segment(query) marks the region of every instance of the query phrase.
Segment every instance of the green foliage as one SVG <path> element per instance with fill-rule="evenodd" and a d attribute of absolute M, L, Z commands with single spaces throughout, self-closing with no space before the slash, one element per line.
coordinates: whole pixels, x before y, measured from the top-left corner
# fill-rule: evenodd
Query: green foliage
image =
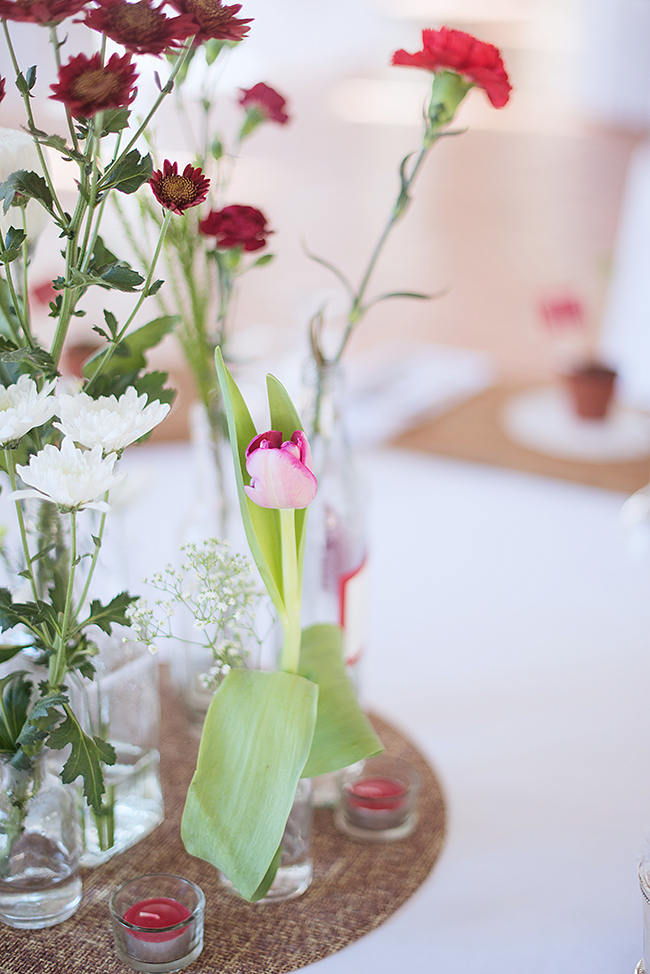
<path fill-rule="evenodd" d="M 54 218 L 53 199 L 51 193 L 44 178 L 33 171 L 19 170 L 10 174 L 6 180 L 0 184 L 0 200 L 4 200 L 3 210 L 6 214 L 10 206 L 15 202 L 23 203 L 30 199 L 36 199 Z"/>
<path fill-rule="evenodd" d="M 318 688 L 298 675 L 279 672 L 232 670 L 212 698 L 203 729 L 196 770 L 189 788 L 181 828 L 182 839 L 188 852 L 209 862 L 224 872 L 247 900 L 255 899 L 264 880 L 268 886 L 269 872 L 277 854 L 300 776 L 310 749 L 316 720 Z"/>
<path fill-rule="evenodd" d="M 25 96 L 28 96 L 34 87 L 36 82 L 36 66 L 32 66 L 23 74 L 22 72 L 18 74 L 16 81 L 16 86 L 21 94 Z"/>
<path fill-rule="evenodd" d="M 92 600 L 89 613 L 82 626 L 96 625 L 106 633 L 110 634 L 113 624 L 128 625 L 129 621 L 127 612 L 128 608 L 137 598 L 125 592 L 121 592 L 105 605 L 98 600 Z"/>
<path fill-rule="evenodd" d="M 47 739 L 56 725 L 62 720 L 64 715 L 58 708 L 68 703 L 68 699 L 65 693 L 51 693 L 39 698 L 32 707 L 23 723 L 21 730 L 17 738 L 16 743 L 25 756 L 30 758 L 37 754 L 41 746 Z"/>
<path fill-rule="evenodd" d="M 10 227 L 7 232 L 3 241 L 1 233 L 0 236 L 0 262 L 7 264 L 10 263 L 20 256 L 23 244 L 26 239 L 26 234 L 23 230 Z"/>
<path fill-rule="evenodd" d="M 114 189 L 125 194 L 131 194 L 137 191 L 144 183 L 150 179 L 153 171 L 152 159 L 149 153 L 143 156 L 136 149 L 132 149 L 109 168 L 99 183 L 99 188 L 102 193 L 110 189 Z"/>
<path fill-rule="evenodd" d="M 302 773 L 302 777 L 312 777 L 338 770 L 381 751 L 382 746 L 369 721 L 360 708 L 355 691 L 346 671 L 342 647 L 342 635 L 340 627 L 330 624 L 320 624 L 306 628 L 302 634 L 299 673 L 319 686 L 317 721 L 310 754 Z"/>
<path fill-rule="evenodd" d="M 100 812 L 102 807 L 102 796 L 105 789 L 102 768 L 102 763 L 110 765 L 115 763 L 115 752 L 112 746 L 98 737 L 91 737 L 85 734 L 72 710 L 66 704 L 65 709 L 66 719 L 48 735 L 47 742 L 51 748 L 58 750 L 70 745 L 70 753 L 61 771 L 61 778 L 64 783 L 70 783 L 80 776 L 83 780 L 83 792 L 87 802 L 95 811 Z"/>
<path fill-rule="evenodd" d="M 85 364 L 83 372 L 85 377 L 90 380 L 101 370 L 104 376 L 137 372 L 146 366 L 145 352 L 159 343 L 174 327 L 178 320 L 178 316 L 161 316 L 134 330 L 116 344 L 113 355 L 109 358 L 106 349 L 102 349 L 88 360 Z"/>
<path fill-rule="evenodd" d="M 109 134 L 118 133 L 125 129 L 128 125 L 131 112 L 129 108 L 124 107 L 122 108 L 104 110 L 102 117 L 102 126 L 100 136 L 102 138 Z"/>
<path fill-rule="evenodd" d="M 18 366 L 17 374 L 25 374 L 40 375 L 53 379 L 58 373 L 50 354 L 41 348 L 34 348 L 26 346 L 16 346 L 13 342 L 0 338 L 0 366 Z"/>
<path fill-rule="evenodd" d="M 15 755 L 19 747 L 18 739 L 26 719 L 31 695 L 32 685 L 25 671 L 15 671 L 0 680 L 0 753 Z"/>

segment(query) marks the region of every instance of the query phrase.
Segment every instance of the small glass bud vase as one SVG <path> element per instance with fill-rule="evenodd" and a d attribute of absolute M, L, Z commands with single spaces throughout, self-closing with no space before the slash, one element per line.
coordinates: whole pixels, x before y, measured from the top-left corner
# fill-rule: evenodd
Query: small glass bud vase
<path fill-rule="evenodd" d="M 58 924 L 73 914 L 81 902 L 82 884 L 78 872 L 82 846 L 76 788 L 71 785 L 64 785 L 59 778 L 48 770 L 48 755 L 45 751 L 25 770 L 13 768 L 8 757 L 0 757 L 0 921 L 11 927 L 26 929 L 37 929 Z"/>
<path fill-rule="evenodd" d="M 313 864 L 311 854 L 311 839 L 313 814 L 312 801 L 312 779 L 301 779 L 298 783 L 292 808 L 281 840 L 282 850 L 280 864 L 272 884 L 265 896 L 256 902 L 262 904 L 280 902 L 296 898 L 304 893 L 310 887 L 313 876 Z M 220 879 L 225 888 L 237 895 L 237 890 L 224 874 L 220 872 Z"/>
<path fill-rule="evenodd" d="M 95 659 L 96 672 L 94 680 L 78 682 L 73 694 L 76 709 L 82 716 L 88 732 L 106 739 L 116 751 L 116 763 L 104 768 L 105 790 L 101 812 L 96 812 L 79 796 L 83 820 L 84 851 L 81 862 L 83 866 L 96 866 L 129 848 L 144 838 L 163 820 L 164 812 L 159 770 L 159 729 L 160 717 L 157 658 L 142 643 L 132 638 L 128 631 L 115 627 L 112 635 L 98 634 L 99 655 Z"/>

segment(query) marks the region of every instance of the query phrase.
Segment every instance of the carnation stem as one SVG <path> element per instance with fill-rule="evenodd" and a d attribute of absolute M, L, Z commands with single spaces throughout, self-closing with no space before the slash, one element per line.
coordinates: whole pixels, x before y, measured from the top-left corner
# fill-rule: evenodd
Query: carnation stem
<path fill-rule="evenodd" d="M 297 673 L 299 664 L 301 631 L 300 624 L 301 589 L 298 567 L 295 526 L 295 509 L 280 509 L 281 547 L 283 591 L 286 612 L 282 619 L 284 639 L 281 657 L 281 669 L 290 673 Z"/>

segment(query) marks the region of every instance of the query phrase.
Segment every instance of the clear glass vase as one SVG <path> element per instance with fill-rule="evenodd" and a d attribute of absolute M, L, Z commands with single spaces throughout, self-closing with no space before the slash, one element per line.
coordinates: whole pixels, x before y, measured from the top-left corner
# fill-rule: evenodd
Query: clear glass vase
<path fill-rule="evenodd" d="M 302 895 L 310 887 L 313 876 L 313 864 L 311 854 L 311 842 L 313 811 L 312 800 L 312 779 L 300 779 L 290 814 L 286 824 L 281 843 L 282 849 L 280 864 L 273 882 L 266 895 L 256 902 L 262 904 L 286 901 Z M 232 892 L 237 894 L 235 887 L 224 874 L 220 872 L 220 879 L 223 885 Z"/>
<path fill-rule="evenodd" d="M 7 757 L 0 758 L 0 921 L 10 926 L 25 929 L 37 929 L 58 924 L 73 914 L 80 904 L 82 889 L 79 867 L 82 844 L 76 788 L 65 784 L 48 769 L 48 754 L 44 752 L 25 770 L 14 769 Z"/>
<path fill-rule="evenodd" d="M 340 365 L 333 363 L 317 364 L 311 361 L 307 373 L 307 401 L 303 416 L 312 448 L 314 468 L 318 481 L 318 493 L 309 510 L 306 533 L 303 590 L 302 624 L 333 623 L 342 627 L 344 657 L 348 674 L 359 694 L 368 630 L 368 550 L 363 495 L 346 428 L 344 376 Z M 313 799 L 315 807 L 335 806 L 338 796 L 337 779 L 335 773 L 314 778 Z"/>
<path fill-rule="evenodd" d="M 89 808 L 79 790 L 79 804 L 82 812 L 84 849 L 81 861 L 83 866 L 95 866 L 131 847 L 149 834 L 163 820 L 164 811 L 159 769 L 159 738 L 160 716 L 158 672 L 157 660 L 143 644 L 129 637 L 126 631 L 115 628 L 113 635 L 98 634 L 99 655 L 95 658 L 96 674 L 94 680 L 78 682 L 73 691 L 73 702 L 88 732 L 109 741 L 116 751 L 116 763 L 104 767 L 105 789 L 102 808 L 99 813 Z"/>

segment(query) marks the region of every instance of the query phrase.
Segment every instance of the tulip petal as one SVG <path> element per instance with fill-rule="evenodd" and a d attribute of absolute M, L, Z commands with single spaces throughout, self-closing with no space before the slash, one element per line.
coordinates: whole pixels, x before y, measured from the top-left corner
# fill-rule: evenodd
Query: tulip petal
<path fill-rule="evenodd" d="M 316 478 L 308 468 L 288 450 L 268 448 L 259 448 L 248 455 L 246 462 L 246 468 L 251 477 L 250 489 L 245 492 L 254 502 L 263 507 L 281 509 L 307 507 L 315 497 L 317 486 Z"/>

